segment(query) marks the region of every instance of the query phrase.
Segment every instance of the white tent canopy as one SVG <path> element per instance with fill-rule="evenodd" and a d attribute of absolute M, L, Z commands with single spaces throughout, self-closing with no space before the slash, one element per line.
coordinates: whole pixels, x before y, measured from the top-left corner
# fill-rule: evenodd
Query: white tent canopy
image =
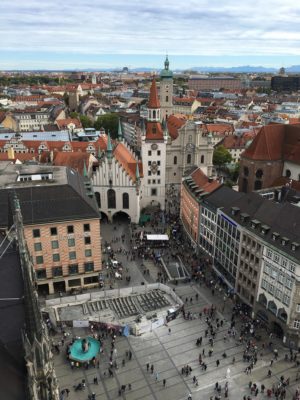
<path fill-rule="evenodd" d="M 169 239 L 169 238 L 167 234 L 160 234 L 156 235 L 152 234 L 147 234 L 146 237 L 147 240 L 152 241 L 168 241 Z"/>

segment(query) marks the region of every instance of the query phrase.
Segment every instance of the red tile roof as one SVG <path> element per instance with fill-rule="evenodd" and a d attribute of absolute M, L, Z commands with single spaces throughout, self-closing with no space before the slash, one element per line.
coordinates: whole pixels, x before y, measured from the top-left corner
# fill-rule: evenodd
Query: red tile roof
<path fill-rule="evenodd" d="M 153 78 L 150 90 L 150 95 L 148 104 L 148 108 L 153 108 L 155 109 L 160 108 L 160 104 L 157 91 L 156 82 Z"/>
<path fill-rule="evenodd" d="M 65 118 L 67 119 L 62 119 L 56 120 L 56 123 L 60 129 L 64 129 L 68 127 L 69 124 L 74 124 L 76 128 L 82 128 L 82 125 L 79 119 L 75 118 Z"/>
<path fill-rule="evenodd" d="M 242 155 L 242 157 L 254 160 L 267 160 L 265 161 L 287 160 L 300 163 L 300 124 L 287 125 L 283 124 L 270 124 L 262 127 L 250 146 Z"/>
<path fill-rule="evenodd" d="M 184 118 L 179 118 L 173 115 L 170 115 L 167 120 L 167 126 L 170 137 L 174 140 L 178 137 L 178 129 L 179 129 L 186 123 L 186 119 Z"/>
<path fill-rule="evenodd" d="M 163 140 L 163 130 L 160 122 L 155 122 L 147 121 L 146 126 L 146 139 L 149 140 Z"/>
<path fill-rule="evenodd" d="M 214 180 L 210 181 L 210 180 L 204 173 L 201 169 L 202 168 L 197 168 L 191 175 L 192 178 L 195 183 L 199 188 L 204 190 L 205 192 L 210 193 L 217 189 L 221 185 L 218 181 Z"/>
<path fill-rule="evenodd" d="M 76 170 L 81 174 L 83 174 L 84 168 L 84 163 L 88 169 L 90 155 L 89 153 L 75 152 L 63 152 L 59 151 L 54 153 L 53 165 L 58 166 L 66 166 L 72 168 Z"/>
<path fill-rule="evenodd" d="M 118 143 L 114 149 L 113 152 L 115 158 L 125 170 L 129 175 L 133 181 L 134 183 L 136 180 L 136 165 L 138 162 L 140 176 L 143 176 L 142 166 L 142 162 L 135 159 L 129 149 L 122 143 Z"/>

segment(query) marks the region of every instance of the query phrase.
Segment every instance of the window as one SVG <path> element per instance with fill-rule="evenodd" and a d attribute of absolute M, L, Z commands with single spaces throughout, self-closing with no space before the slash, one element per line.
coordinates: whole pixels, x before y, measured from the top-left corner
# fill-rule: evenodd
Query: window
<path fill-rule="evenodd" d="M 166 103 L 167 102 L 168 102 L 169 97 L 167 95 L 165 98 Z"/>
<path fill-rule="evenodd" d="M 57 235 L 57 228 L 55 227 L 51 227 L 50 230 L 51 235 Z"/>
<path fill-rule="evenodd" d="M 161 155 L 161 151 L 159 149 L 157 152 L 158 157 L 159 156 Z"/>
<path fill-rule="evenodd" d="M 261 179 L 263 175 L 263 171 L 260 169 L 259 168 L 256 172 L 256 174 L 255 174 L 258 179 Z"/>
<path fill-rule="evenodd" d="M 123 209 L 129 209 L 129 194 L 127 193 L 123 193 L 122 198 L 123 205 Z"/>
<path fill-rule="evenodd" d="M 51 240 L 51 245 L 52 249 L 56 249 L 59 248 L 59 242 L 56 240 L 52 241 Z"/>
<path fill-rule="evenodd" d="M 160 161 L 158 159 L 157 164 L 159 167 L 160 165 Z"/>
<path fill-rule="evenodd" d="M 76 259 L 76 251 L 73 251 L 69 252 L 69 259 L 71 260 Z"/>
<path fill-rule="evenodd" d="M 85 257 L 91 257 L 92 255 L 92 250 L 90 249 L 86 249 L 85 252 Z"/>
<path fill-rule="evenodd" d="M 37 256 L 36 259 L 36 264 L 43 264 L 43 256 Z"/>
<path fill-rule="evenodd" d="M 291 177 L 291 172 L 288 168 L 286 171 L 286 177 L 289 178 Z"/>
<path fill-rule="evenodd" d="M 91 237 L 85 237 L 84 240 L 85 245 L 91 244 Z"/>
<path fill-rule="evenodd" d="M 262 186 L 262 182 L 258 180 L 256 180 L 254 184 L 254 190 L 261 190 Z"/>
<path fill-rule="evenodd" d="M 73 225 L 69 225 L 68 227 L 67 225 L 67 233 L 70 234 L 74 233 L 74 229 Z"/>
<path fill-rule="evenodd" d="M 90 230 L 90 224 L 86 223 L 88 224 L 84 224 L 84 232 L 89 232 Z"/>
<path fill-rule="evenodd" d="M 84 285 L 89 284 L 99 283 L 98 282 L 98 277 L 96 276 L 91 276 L 89 277 L 85 277 L 84 280 Z"/>
<path fill-rule="evenodd" d="M 296 312 L 300 312 L 300 304 L 297 304 L 296 308 Z"/>
<path fill-rule="evenodd" d="M 289 268 L 291 272 L 295 272 L 295 264 L 291 262 L 290 264 L 290 268 Z"/>
<path fill-rule="evenodd" d="M 160 170 L 158 170 L 157 173 L 158 176 L 160 176 Z"/>
<path fill-rule="evenodd" d="M 94 271 L 94 263 L 92 262 L 88 262 L 84 264 L 84 268 L 85 272 L 90 272 Z"/>
<path fill-rule="evenodd" d="M 268 248 L 266 254 L 268 258 L 272 258 L 273 252 L 270 250 Z"/>
<path fill-rule="evenodd" d="M 190 164 L 191 162 L 191 154 L 188 154 L 187 157 L 187 164 Z"/>
<path fill-rule="evenodd" d="M 73 280 L 69 280 L 68 283 L 69 287 L 72 287 L 81 286 L 81 279 L 71 279 Z"/>
<path fill-rule="evenodd" d="M 69 238 L 68 241 L 68 246 L 70 247 L 74 247 L 75 245 L 75 239 L 73 238 Z"/>
<path fill-rule="evenodd" d="M 40 230 L 38 229 L 33 229 L 32 233 L 33 231 L 33 237 L 36 238 L 40 237 Z"/>
<path fill-rule="evenodd" d="M 34 250 L 37 251 L 41 251 L 42 249 L 42 244 L 40 243 L 35 243 L 34 246 Z"/>
<path fill-rule="evenodd" d="M 151 166 L 152 162 L 150 161 L 148 161 L 148 166 Z"/>
<path fill-rule="evenodd" d="M 247 176 L 249 175 L 249 171 L 248 167 L 244 167 L 243 170 L 244 175 Z"/>
<path fill-rule="evenodd" d="M 108 208 L 115 209 L 116 207 L 116 198 L 115 191 L 113 189 L 109 189 L 107 192 L 107 198 Z"/>
<path fill-rule="evenodd" d="M 38 280 L 41 279 L 46 279 L 47 275 L 46 277 L 46 269 L 38 269 L 40 270 L 36 270 L 36 277 Z"/>
<path fill-rule="evenodd" d="M 70 275 L 75 274 L 79 273 L 78 272 L 78 264 L 70 264 L 68 267 L 69 273 Z"/>
<path fill-rule="evenodd" d="M 204 164 L 204 155 L 202 155 L 201 158 L 201 164 Z"/>
<path fill-rule="evenodd" d="M 62 276 L 63 274 L 62 267 L 54 267 L 53 269 L 52 267 L 52 271 L 53 277 L 55 277 Z"/>
<path fill-rule="evenodd" d="M 150 151 L 148 151 L 148 156 L 151 156 L 152 154 L 152 152 Z"/>
<path fill-rule="evenodd" d="M 177 156 L 174 156 L 173 164 L 176 165 L 177 165 Z"/>
<path fill-rule="evenodd" d="M 293 283 L 291 279 L 287 278 L 286 281 L 286 286 L 290 289 L 292 289 Z"/>
<path fill-rule="evenodd" d="M 293 328 L 298 329 L 300 328 L 300 320 L 295 319 L 293 323 Z"/>
<path fill-rule="evenodd" d="M 97 202 L 98 208 L 101 208 L 101 196 L 99 192 L 95 192 L 95 197 Z"/>
<path fill-rule="evenodd" d="M 151 196 L 157 196 L 157 189 L 156 188 L 152 188 L 151 191 Z"/>
<path fill-rule="evenodd" d="M 152 174 L 150 170 L 148 172 L 148 176 L 151 176 Z"/>
<path fill-rule="evenodd" d="M 60 261 L 60 255 L 57 253 L 52 255 L 53 262 L 57 262 Z"/>

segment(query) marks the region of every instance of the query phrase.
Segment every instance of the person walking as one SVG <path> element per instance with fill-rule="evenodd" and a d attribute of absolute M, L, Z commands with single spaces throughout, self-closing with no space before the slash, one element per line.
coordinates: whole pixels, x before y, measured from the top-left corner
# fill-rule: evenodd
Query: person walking
<path fill-rule="evenodd" d="M 163 387 L 166 387 L 166 379 L 163 379 Z"/>
<path fill-rule="evenodd" d="M 156 371 L 155 378 L 156 382 L 158 382 L 159 377 L 159 373 L 157 372 Z"/>
<path fill-rule="evenodd" d="M 152 374 L 153 374 L 154 370 L 154 368 L 153 364 L 152 364 L 150 369 Z"/>
<path fill-rule="evenodd" d="M 147 372 L 149 372 L 149 368 L 150 366 L 148 362 L 146 365 Z"/>

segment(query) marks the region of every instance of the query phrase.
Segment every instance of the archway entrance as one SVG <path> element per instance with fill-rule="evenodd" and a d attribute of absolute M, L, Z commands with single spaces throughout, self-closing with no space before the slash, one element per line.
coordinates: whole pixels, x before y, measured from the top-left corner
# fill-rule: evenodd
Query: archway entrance
<path fill-rule="evenodd" d="M 284 331 L 282 327 L 277 322 L 273 322 L 272 325 L 272 330 L 277 337 L 278 335 L 278 338 L 283 338 L 284 334 Z"/>
<path fill-rule="evenodd" d="M 131 217 L 126 213 L 122 211 L 119 211 L 113 215 L 113 223 L 125 223 L 129 224 L 131 221 Z"/>
<path fill-rule="evenodd" d="M 55 293 L 60 292 L 65 292 L 66 288 L 65 281 L 56 281 L 58 282 L 54 282 L 53 285 L 54 291 Z"/>

